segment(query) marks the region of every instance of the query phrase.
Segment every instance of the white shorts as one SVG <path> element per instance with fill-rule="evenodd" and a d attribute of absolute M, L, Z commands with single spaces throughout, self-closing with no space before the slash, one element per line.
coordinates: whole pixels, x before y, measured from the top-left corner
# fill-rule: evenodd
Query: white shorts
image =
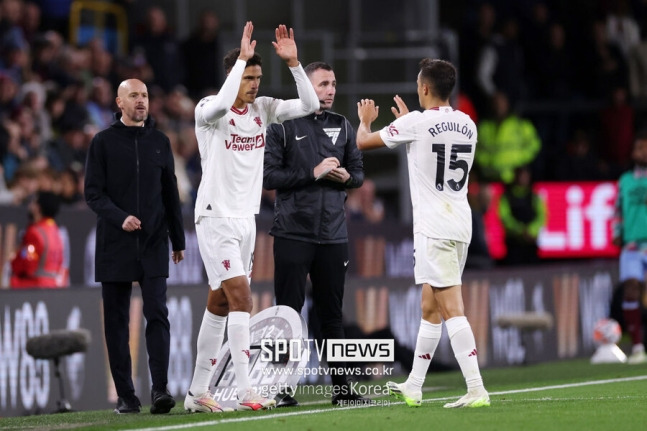
<path fill-rule="evenodd" d="M 453 240 L 429 238 L 422 234 L 414 234 L 414 273 L 416 285 L 426 283 L 438 288 L 449 287 L 458 285 L 462 285 L 462 275 L 465 265 L 467 254 L 469 244 Z"/>
<path fill-rule="evenodd" d="M 196 231 L 200 253 L 207 273 L 209 285 L 213 291 L 220 288 L 222 281 L 244 275 L 251 279 L 256 232 L 255 217 L 242 218 L 201 217 L 196 221 Z"/>

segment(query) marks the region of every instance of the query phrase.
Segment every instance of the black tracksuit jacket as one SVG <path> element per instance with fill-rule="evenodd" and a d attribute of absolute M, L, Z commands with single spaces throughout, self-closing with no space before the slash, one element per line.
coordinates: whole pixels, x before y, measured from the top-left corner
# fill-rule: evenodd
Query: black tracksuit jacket
<path fill-rule="evenodd" d="M 332 244 L 348 242 L 348 238 L 344 206 L 347 188 L 356 188 L 362 185 L 364 178 L 362 156 L 356 145 L 354 129 L 344 116 L 326 110 L 321 114 L 312 114 L 305 117 L 287 121 L 281 124 L 273 124 L 267 129 L 263 185 L 268 190 L 277 189 L 274 211 L 274 220 L 270 235 L 320 244 Z M 313 173 L 314 167 L 327 157 L 336 157 L 352 177 L 346 184 L 325 180 L 316 181 Z"/>

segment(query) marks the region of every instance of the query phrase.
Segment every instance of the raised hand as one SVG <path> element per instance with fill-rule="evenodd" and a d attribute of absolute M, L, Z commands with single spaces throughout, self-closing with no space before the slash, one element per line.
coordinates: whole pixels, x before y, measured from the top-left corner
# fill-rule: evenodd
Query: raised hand
<path fill-rule="evenodd" d="M 254 54 L 256 44 L 256 40 L 251 40 L 253 29 L 253 25 L 251 21 L 247 21 L 244 28 L 243 33 L 241 40 L 240 53 L 238 58 L 245 61 L 249 60 Z"/>
<path fill-rule="evenodd" d="M 285 25 L 279 25 L 279 27 L 275 29 L 275 33 L 276 41 L 272 43 L 278 56 L 285 61 L 289 67 L 294 67 L 298 65 L 297 48 L 294 38 L 294 32 L 292 28 L 288 30 Z"/>
<path fill-rule="evenodd" d="M 372 99 L 362 99 L 357 103 L 358 109 L 358 116 L 362 124 L 370 125 L 374 121 L 377 119 L 379 112 L 379 106 L 376 106 Z"/>
<path fill-rule="evenodd" d="M 408 113 L 409 111 L 407 106 L 400 96 L 396 95 L 395 97 L 394 95 L 394 100 L 397 106 L 398 107 L 391 107 L 391 110 L 395 117 L 398 118 Z"/>

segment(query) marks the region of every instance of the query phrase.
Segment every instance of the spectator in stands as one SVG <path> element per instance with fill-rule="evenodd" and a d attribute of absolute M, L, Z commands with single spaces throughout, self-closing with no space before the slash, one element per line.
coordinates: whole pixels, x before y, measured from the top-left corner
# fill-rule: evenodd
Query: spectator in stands
<path fill-rule="evenodd" d="M 90 98 L 85 106 L 88 113 L 90 123 L 99 129 L 103 129 L 109 126 L 113 120 L 113 102 L 114 98 L 112 88 L 109 82 L 105 78 L 97 77 L 92 80 L 92 86 Z"/>
<path fill-rule="evenodd" d="M 539 54 L 536 63 L 529 71 L 533 76 L 532 81 L 533 96 L 537 99 L 542 100 L 548 99 L 553 100 L 567 100 L 572 91 L 573 70 L 571 64 L 571 56 L 567 49 L 566 40 L 566 33 L 562 24 L 556 22 L 550 25 L 548 35 L 548 39 L 545 47 Z"/>
<path fill-rule="evenodd" d="M 10 288 L 28 288 L 32 287 L 51 288 L 67 287 L 66 270 L 63 265 L 64 247 L 59 229 L 54 219 L 58 213 L 60 204 L 59 197 L 52 192 L 40 191 L 30 204 L 28 209 L 30 221 L 21 242 L 20 248 L 11 262 L 12 273 L 10 280 Z"/>
<path fill-rule="evenodd" d="M 644 284 L 647 267 L 647 217 L 647 130 L 642 130 L 636 136 L 633 148 L 632 157 L 634 164 L 633 169 L 622 174 L 619 179 L 616 206 L 616 215 L 613 227 L 613 240 L 615 245 L 622 247 L 619 262 L 619 281 L 636 280 L 629 285 Z M 637 336 L 634 340 L 634 346 L 631 356 L 643 363 L 646 359 L 644 345 L 636 342 L 641 340 Z M 629 300 L 635 297 L 630 292 L 625 292 L 624 296 Z M 637 318 L 631 317 L 625 324 L 635 323 Z"/>
<path fill-rule="evenodd" d="M 533 123 L 511 112 L 508 96 L 502 93 L 496 93 L 492 99 L 493 117 L 480 121 L 478 129 L 479 146 L 475 156 L 475 160 L 485 181 L 502 181 L 509 184 L 513 179 L 515 168 L 532 163 L 541 149 L 541 142 Z"/>
<path fill-rule="evenodd" d="M 630 167 L 632 156 L 632 149 L 634 138 L 634 132 L 635 112 L 633 107 L 629 104 L 626 87 L 622 86 L 616 86 L 609 94 L 607 105 L 599 112 L 600 135 L 600 149 L 601 155 L 609 165 L 610 173 L 613 178 L 617 178 L 621 173 Z"/>
<path fill-rule="evenodd" d="M 518 22 L 514 16 L 507 16 L 502 24 L 501 31 L 492 38 L 489 44 L 484 47 L 480 55 L 477 67 L 477 78 L 480 88 L 487 96 L 492 97 L 498 92 L 505 93 L 513 104 L 525 97 L 526 87 L 524 69 L 524 53 L 518 37 Z"/>
<path fill-rule="evenodd" d="M 639 98 L 642 102 L 647 99 L 647 28 L 641 28 L 642 37 L 640 42 L 631 49 L 629 53 L 628 60 L 630 87 L 631 98 L 635 100 Z"/>
<path fill-rule="evenodd" d="M 366 221 L 370 223 L 378 223 L 382 221 L 385 215 L 383 202 L 376 197 L 376 186 L 374 181 L 365 178 L 363 184 L 359 188 L 351 189 L 347 191 L 348 196 L 346 202 L 346 211 L 350 220 L 357 221 Z"/>
<path fill-rule="evenodd" d="M 58 180 L 59 182 L 59 192 L 62 205 L 79 206 L 84 203 L 83 196 L 80 190 L 81 188 L 79 171 L 72 167 L 68 167 L 60 173 Z"/>
<path fill-rule="evenodd" d="M 596 181 L 603 180 L 608 178 L 608 169 L 606 164 L 598 158 L 591 148 L 591 142 L 590 133 L 583 128 L 579 128 L 574 131 L 572 136 L 566 144 L 566 152 L 559 154 L 551 165 L 555 166 L 554 179 L 561 181 Z"/>
<path fill-rule="evenodd" d="M 494 263 L 489 251 L 486 234 L 485 219 L 485 214 L 490 206 L 490 203 L 492 198 L 489 184 L 481 182 L 478 169 L 472 169 L 468 182 L 468 191 L 467 198 L 471 209 L 472 225 L 472 237 L 468 249 L 468 256 L 466 262 L 466 268 L 479 269 L 484 269 L 491 268 Z"/>
<path fill-rule="evenodd" d="M 478 9 L 478 15 L 475 23 L 470 20 L 466 23 L 465 27 L 461 33 L 465 36 L 460 38 L 460 65 L 459 69 L 461 86 L 461 90 L 471 97 L 478 112 L 485 112 L 487 109 L 489 97 L 481 88 L 478 84 L 477 67 L 480 56 L 484 48 L 489 45 L 491 39 L 494 35 L 494 31 L 496 20 L 496 11 L 493 5 L 488 2 L 483 2 Z"/>
<path fill-rule="evenodd" d="M 640 41 L 640 29 L 638 24 L 631 13 L 630 6 L 627 0 L 616 0 L 614 3 L 614 10 L 606 16 L 606 31 L 609 42 L 615 44 L 619 48 L 627 60 L 631 51 Z"/>
<path fill-rule="evenodd" d="M 185 69 L 184 85 L 188 90 L 190 96 L 197 100 L 203 97 L 205 92 L 211 94 L 221 86 L 223 79 L 219 62 L 222 57 L 219 33 L 220 22 L 216 13 L 210 10 L 204 10 L 200 15 L 198 27 L 182 44 L 182 52 Z"/>
<path fill-rule="evenodd" d="M 167 92 L 182 82 L 183 68 L 183 64 L 178 43 L 168 27 L 166 15 L 163 9 L 154 5 L 147 12 L 146 28 L 143 34 L 135 38 L 134 46 L 141 48 L 147 63 L 151 66 L 153 73 L 153 83 L 159 86 Z"/>
<path fill-rule="evenodd" d="M 628 82 L 629 76 L 627 63 L 622 52 L 618 46 L 609 42 L 604 21 L 596 20 L 591 25 L 591 39 L 584 49 L 583 57 L 579 67 L 585 67 L 585 71 L 579 72 L 577 81 L 584 95 L 592 99 L 599 99 L 611 93 L 611 90 L 617 87 L 623 87 L 628 88 Z"/>
<path fill-rule="evenodd" d="M 644 283 L 635 278 L 630 278 L 623 281 L 614 291 L 610 307 L 610 317 L 615 320 L 620 324 L 623 333 L 628 335 L 631 341 L 632 347 L 632 352 L 628 359 L 628 363 L 633 364 L 643 363 L 647 362 L 647 355 L 645 352 L 645 346 L 647 343 L 647 310 L 643 302 L 644 290 Z"/>
<path fill-rule="evenodd" d="M 510 265 L 528 265 L 538 262 L 538 247 L 537 240 L 541 228 L 545 226 L 547 215 L 546 206 L 539 195 L 534 192 L 531 171 L 528 166 L 521 166 L 514 169 L 514 179 L 512 183 L 506 185 L 503 193 L 500 197 L 498 211 L 505 233 L 505 244 L 508 251 L 502 263 Z"/>

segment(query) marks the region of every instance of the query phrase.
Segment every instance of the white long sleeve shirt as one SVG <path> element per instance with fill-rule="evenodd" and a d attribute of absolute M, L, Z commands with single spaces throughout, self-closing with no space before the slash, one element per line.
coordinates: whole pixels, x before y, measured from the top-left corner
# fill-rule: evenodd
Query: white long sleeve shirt
<path fill-rule="evenodd" d="M 202 169 L 202 178 L 198 190 L 195 211 L 195 221 L 201 216 L 241 218 L 252 217 L 259 212 L 261 195 L 266 127 L 271 123 L 278 123 L 310 114 L 319 108 L 320 104 L 316 93 L 300 64 L 290 68 L 296 83 L 299 99 L 281 100 L 268 97 L 257 97 L 253 103 L 249 104 L 242 110 L 237 109 L 232 106 L 236 99 L 246 64 L 244 60 L 237 60 L 224 83 L 218 95 L 205 97 L 198 104 L 195 110 L 195 131 L 198 142 Z"/>
<path fill-rule="evenodd" d="M 414 233 L 421 233 L 430 238 L 454 240 L 469 243 L 472 235 L 471 212 L 467 199 L 468 174 L 473 164 L 477 140 L 477 130 L 473 121 L 465 114 L 448 106 L 444 106 L 423 111 L 412 111 L 400 117 L 379 132 L 386 147 L 393 148 L 406 143 L 411 196 L 413 211 L 413 223 Z"/>

